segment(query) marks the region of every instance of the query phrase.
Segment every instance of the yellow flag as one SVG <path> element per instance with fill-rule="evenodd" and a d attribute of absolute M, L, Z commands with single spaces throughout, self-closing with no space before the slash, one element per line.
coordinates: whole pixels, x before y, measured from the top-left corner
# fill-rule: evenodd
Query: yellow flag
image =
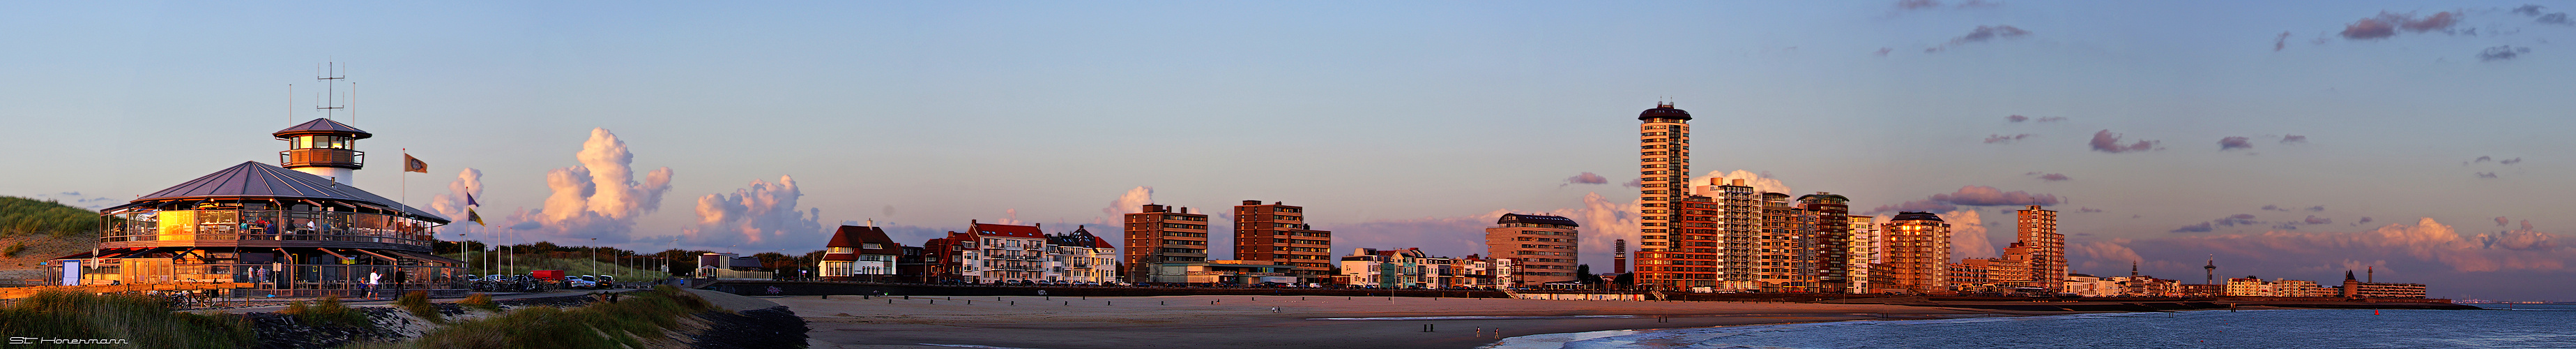
<path fill-rule="evenodd" d="M 468 220 L 478 224 L 479 225 L 486 225 L 472 207 L 468 207 Z"/>

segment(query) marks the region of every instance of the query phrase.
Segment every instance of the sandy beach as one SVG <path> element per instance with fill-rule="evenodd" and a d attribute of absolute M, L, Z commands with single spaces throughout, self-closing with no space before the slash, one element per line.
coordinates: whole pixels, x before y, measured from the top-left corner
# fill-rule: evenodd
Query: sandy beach
<path fill-rule="evenodd" d="M 982 347 L 1023 348 L 1476 348 L 1511 336 L 1624 329 L 1648 329 L 1901 318 L 2014 315 L 2019 313 L 1907 306 L 1779 303 L 1576 301 L 1454 298 L 1275 296 L 1051 297 L 1022 296 L 928 297 L 795 296 L 759 298 L 787 306 L 809 321 L 813 348 Z M 1334 318 L 1387 318 L 1391 317 L 1480 317 L 1418 319 L 1324 320 Z"/>

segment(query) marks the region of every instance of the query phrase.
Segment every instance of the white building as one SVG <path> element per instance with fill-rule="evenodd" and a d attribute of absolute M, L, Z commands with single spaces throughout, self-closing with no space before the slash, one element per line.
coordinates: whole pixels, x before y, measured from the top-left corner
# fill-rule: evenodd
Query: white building
<path fill-rule="evenodd" d="M 1102 283 L 1117 282 L 1119 255 L 1117 249 L 1105 239 L 1092 235 L 1086 227 L 1078 226 L 1075 231 L 1065 234 L 1048 236 L 1048 252 L 1044 278 L 1051 281 Z"/>
<path fill-rule="evenodd" d="M 1016 280 L 1022 282 L 1045 280 L 1047 246 L 1047 238 L 1036 225 L 1029 226 L 975 223 L 970 221 L 973 234 L 978 240 L 981 253 L 965 255 L 970 271 L 981 275 L 977 282 L 996 283 Z"/>

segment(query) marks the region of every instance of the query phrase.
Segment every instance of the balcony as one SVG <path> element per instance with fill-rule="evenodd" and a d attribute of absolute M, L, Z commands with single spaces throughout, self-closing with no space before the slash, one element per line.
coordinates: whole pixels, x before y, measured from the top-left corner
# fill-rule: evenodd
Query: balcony
<path fill-rule="evenodd" d="M 355 169 L 363 167 L 365 152 L 343 149 L 317 148 L 296 149 L 279 152 L 281 166 L 290 168 L 311 166 L 332 167 L 343 167 Z"/>

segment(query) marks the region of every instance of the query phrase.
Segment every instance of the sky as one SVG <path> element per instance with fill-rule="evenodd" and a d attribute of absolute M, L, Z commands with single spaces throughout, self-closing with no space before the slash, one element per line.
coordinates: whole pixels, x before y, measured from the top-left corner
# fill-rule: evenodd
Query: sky
<path fill-rule="evenodd" d="M 357 186 L 452 215 L 471 192 L 490 226 L 450 225 L 446 234 L 476 240 L 786 253 L 816 250 L 836 225 L 874 222 L 908 245 L 983 221 L 1119 235 L 1103 224 L 1148 202 L 1219 213 L 1245 199 L 1305 206 L 1316 229 L 1335 231 L 1335 249 L 1417 247 L 1447 257 L 1481 253 L 1481 230 L 1502 213 L 1561 213 L 1586 224 L 1582 261 L 1607 266 L 1610 239 L 1635 238 L 1634 114 L 1663 100 L 1693 113 L 1694 178 L 1751 178 L 1789 194 L 1828 192 L 1853 198 L 1856 215 L 1932 210 L 1959 227 L 1957 257 L 1989 257 L 2012 239 L 2012 210 L 2036 203 L 2060 211 L 2075 272 L 2114 275 L 2134 261 L 2145 274 L 2189 281 L 2212 258 L 2223 276 L 2335 281 L 2345 269 L 2377 268 L 2381 281 L 2430 283 L 2434 297 L 2576 301 L 2576 248 L 2553 242 L 2569 232 L 2570 162 L 2550 156 L 2575 146 L 2564 101 L 2576 76 L 2572 4 L 2468 1 L 2156 2 L 1915 1 L 1835 2 L 1292 2 L 837 2 L 744 4 L 663 2 L 214 3 L 106 2 L 0 4 L 0 137 L 0 193 L 104 208 L 244 161 L 273 162 L 284 145 L 266 134 L 309 119 L 330 117 L 376 134 L 357 145 L 372 156 Z M 326 63 L 366 92 L 314 80 Z M 406 152 L 431 164 L 429 174 L 398 172 Z M 1217 256 L 1230 256 L 1226 224 L 1216 224 Z"/>

